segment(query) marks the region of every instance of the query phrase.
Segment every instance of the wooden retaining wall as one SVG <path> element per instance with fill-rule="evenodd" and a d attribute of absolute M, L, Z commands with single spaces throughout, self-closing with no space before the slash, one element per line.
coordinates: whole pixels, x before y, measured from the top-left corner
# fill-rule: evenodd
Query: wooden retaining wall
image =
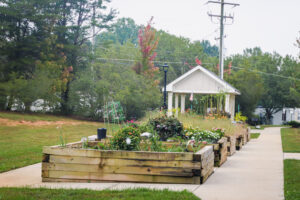
<path fill-rule="evenodd" d="M 241 150 L 243 145 L 243 137 L 244 136 L 240 135 L 236 137 L 236 150 Z"/>
<path fill-rule="evenodd" d="M 247 141 L 249 142 L 251 139 L 251 128 L 249 126 L 247 129 Z"/>
<path fill-rule="evenodd" d="M 214 150 L 213 148 L 214 152 L 214 156 L 215 156 L 214 162 L 214 166 L 219 167 L 225 162 L 226 162 L 227 158 L 227 153 L 228 155 L 227 148 L 227 139 L 226 137 L 222 137 L 217 143 L 218 144 L 213 144 Z"/>
<path fill-rule="evenodd" d="M 205 182 L 209 176 L 213 173 L 214 163 L 214 155 L 212 146 L 206 146 L 196 153 L 156 152 L 146 152 L 99 150 L 78 148 L 81 143 L 74 143 L 65 148 L 56 146 L 43 148 L 42 177 L 42 182 L 108 182 L 136 182 L 159 183 L 199 184 Z"/>
<path fill-rule="evenodd" d="M 226 136 L 227 140 L 227 154 L 228 156 L 232 156 L 236 151 L 236 136 Z"/>

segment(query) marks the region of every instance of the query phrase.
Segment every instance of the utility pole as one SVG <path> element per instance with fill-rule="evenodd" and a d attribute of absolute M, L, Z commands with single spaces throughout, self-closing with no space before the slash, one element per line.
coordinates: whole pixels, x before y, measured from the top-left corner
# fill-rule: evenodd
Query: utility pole
<path fill-rule="evenodd" d="M 96 7 L 95 9 L 96 4 L 96 0 L 95 0 L 93 4 L 93 11 L 92 18 L 93 22 L 92 29 L 92 52 L 93 56 L 91 66 L 92 79 L 94 80 L 95 79 L 94 72 L 94 68 L 93 64 L 94 66 L 95 56 L 95 46 L 96 40 L 95 36 L 96 38 L 95 33 L 95 23 L 96 17 L 95 19 L 96 13 Z"/>
<path fill-rule="evenodd" d="M 219 75 L 221 79 L 223 79 L 224 69 L 224 62 L 223 53 L 224 35 L 224 19 L 231 19 L 233 23 L 234 17 L 235 16 L 230 15 L 226 16 L 225 14 L 224 16 L 224 6 L 226 5 L 230 5 L 234 7 L 239 6 L 239 4 L 233 3 L 224 2 L 224 0 L 220 0 L 222 1 L 208 1 L 207 4 L 210 3 L 220 4 L 221 6 L 221 11 L 220 15 L 217 15 L 210 13 L 207 14 L 212 18 L 216 18 L 220 19 L 220 35 L 219 56 Z"/>

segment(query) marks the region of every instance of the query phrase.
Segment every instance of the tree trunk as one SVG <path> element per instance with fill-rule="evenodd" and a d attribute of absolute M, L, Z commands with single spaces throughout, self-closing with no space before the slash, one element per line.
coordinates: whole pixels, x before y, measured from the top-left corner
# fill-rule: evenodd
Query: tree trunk
<path fill-rule="evenodd" d="M 13 100 L 14 100 L 13 96 L 9 96 L 6 109 L 7 111 L 11 111 L 12 106 L 13 104 Z"/>
<path fill-rule="evenodd" d="M 32 104 L 32 102 L 24 102 L 25 109 L 25 113 L 27 113 L 31 112 L 30 108 Z"/>
<path fill-rule="evenodd" d="M 71 109 L 70 111 L 68 103 L 69 99 L 69 91 L 70 83 L 69 80 L 66 86 L 66 90 L 64 91 L 62 91 L 61 96 L 62 101 L 61 104 L 61 113 L 65 115 L 67 115 L 71 113 Z"/>

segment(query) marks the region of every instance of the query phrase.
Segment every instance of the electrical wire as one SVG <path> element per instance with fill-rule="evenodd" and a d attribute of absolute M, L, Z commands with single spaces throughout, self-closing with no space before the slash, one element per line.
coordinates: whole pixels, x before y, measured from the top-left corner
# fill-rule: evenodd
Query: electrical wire
<path fill-rule="evenodd" d="M 278 74 L 264 72 L 250 69 L 243 68 L 241 67 L 232 66 L 232 68 L 243 70 L 241 69 L 245 69 L 254 73 L 257 73 L 265 75 L 277 77 L 282 78 L 298 81 L 300 81 L 300 79 L 292 77 L 280 75 Z M 112 61 L 118 61 L 130 62 L 135 63 L 133 62 L 138 62 L 139 60 L 130 59 L 126 59 L 110 58 L 97 58 L 97 60 Z M 165 61 L 154 61 L 154 63 L 158 63 L 165 64 L 163 63 L 171 64 L 175 63 L 176 64 L 183 64 L 183 62 L 179 62 Z M 213 63 L 201 63 L 205 65 L 209 64 L 214 65 L 216 65 Z M 124 64 L 126 63 L 121 63 L 119 62 L 119 64 Z"/>

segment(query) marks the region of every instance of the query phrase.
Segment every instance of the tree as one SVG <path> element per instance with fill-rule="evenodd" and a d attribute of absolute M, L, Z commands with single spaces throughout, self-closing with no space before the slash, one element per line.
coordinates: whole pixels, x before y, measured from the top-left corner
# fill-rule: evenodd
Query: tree
<path fill-rule="evenodd" d="M 241 112 L 249 118 L 252 117 L 254 111 L 264 91 L 263 86 L 263 80 L 259 74 L 255 71 L 251 71 L 250 64 L 249 62 L 245 61 L 242 66 L 244 68 L 237 71 L 232 75 L 227 77 L 227 81 L 237 88 L 241 93 L 241 95 L 236 96 L 236 106 L 240 105 Z"/>
<path fill-rule="evenodd" d="M 0 50 L 1 58 L 4 62 L 0 64 L 1 73 L 0 80 L 0 94 L 2 101 L 2 108 L 6 105 L 6 109 L 10 110 L 13 103 L 17 101 L 24 105 L 25 111 L 29 111 L 32 102 L 39 98 L 46 97 L 44 94 L 50 90 L 52 86 L 57 88 L 61 83 L 60 77 L 65 66 L 65 59 L 61 52 L 60 46 L 56 44 L 56 37 L 53 33 L 54 24 L 57 17 L 54 12 L 55 9 L 51 0 L 40 1 L 32 0 L 25 1 L 8 0 L 1 2 L 0 9 L 0 23 L 1 27 L 0 32 L 0 39 L 1 43 Z M 50 96 L 54 97 L 54 92 L 49 92 L 47 96 L 49 101 Z"/>
<path fill-rule="evenodd" d="M 136 25 L 133 19 L 129 18 L 119 18 L 116 23 L 112 24 L 111 29 L 111 30 L 104 32 L 100 34 L 96 37 L 98 43 L 106 43 L 110 41 L 114 43 L 119 43 L 123 46 L 128 41 L 136 45 L 138 45 L 138 32 L 141 27 L 141 26 Z"/>
<path fill-rule="evenodd" d="M 118 55 L 120 59 L 125 59 L 128 54 L 134 55 L 139 53 L 138 49 L 136 49 L 132 43 L 128 42 L 123 45 L 118 44 L 106 46 L 103 48 L 95 48 L 95 56 L 101 56 L 103 59 L 95 61 L 94 65 L 95 75 L 94 80 L 90 75 L 90 71 L 81 72 L 79 77 L 71 83 L 70 96 L 70 104 L 71 104 L 75 114 L 79 114 L 89 118 L 98 119 L 102 117 L 102 113 L 101 111 L 104 104 L 110 101 L 119 101 L 125 110 L 125 114 L 127 119 L 142 117 L 147 109 L 154 109 L 161 103 L 161 95 L 157 87 L 153 86 L 152 81 L 141 75 L 137 74 L 131 69 L 132 62 L 110 60 Z"/>
<path fill-rule="evenodd" d="M 158 54 L 154 51 L 157 47 L 158 43 L 158 38 L 156 38 L 156 32 L 151 26 L 153 18 L 154 17 L 152 17 L 145 28 L 139 30 L 138 38 L 141 55 L 140 61 L 137 62 L 133 67 L 133 68 L 137 74 L 141 74 L 147 77 L 148 78 L 153 78 L 156 71 L 157 73 L 158 69 L 158 68 L 154 66 L 154 62 L 153 62 L 157 55 Z"/>
<path fill-rule="evenodd" d="M 100 33 L 100 31 L 110 28 L 110 23 L 114 18 L 117 12 L 113 9 L 107 12 L 107 4 L 111 0 L 60 0 L 55 2 L 56 12 L 60 17 L 56 24 L 55 34 L 59 35 L 58 36 L 58 42 L 64 46 L 64 52 L 67 58 L 67 64 L 73 68 L 73 73 L 74 75 L 83 68 L 86 68 L 88 65 L 88 60 L 85 58 L 89 57 L 88 53 L 92 51 L 91 50 L 88 45 L 88 41 L 95 36 Z M 61 113 L 68 114 L 72 111 L 68 105 L 69 98 L 70 80 L 66 85 L 66 90 L 62 92 L 61 96 L 62 100 L 61 105 Z M 93 34 L 93 27 L 95 31 Z"/>

